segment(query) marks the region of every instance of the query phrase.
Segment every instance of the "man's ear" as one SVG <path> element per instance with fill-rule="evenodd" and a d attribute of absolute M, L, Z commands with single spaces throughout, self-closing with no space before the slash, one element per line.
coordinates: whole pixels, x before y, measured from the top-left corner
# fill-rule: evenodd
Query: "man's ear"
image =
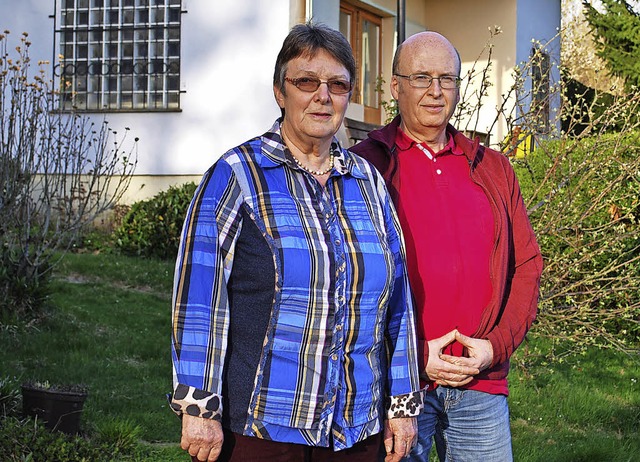
<path fill-rule="evenodd" d="M 399 92 L 398 87 L 399 84 L 397 76 L 393 75 L 390 84 L 390 89 L 392 97 L 397 100 Z"/>

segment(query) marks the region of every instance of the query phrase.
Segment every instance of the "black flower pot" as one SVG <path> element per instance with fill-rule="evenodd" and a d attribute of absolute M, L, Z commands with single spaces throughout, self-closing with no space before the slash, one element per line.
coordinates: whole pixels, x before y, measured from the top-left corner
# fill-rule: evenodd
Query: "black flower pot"
<path fill-rule="evenodd" d="M 45 427 L 51 430 L 56 430 L 71 435 L 79 433 L 81 412 L 88 394 L 86 390 L 80 387 L 43 387 L 31 384 L 23 384 L 21 388 L 23 401 L 23 415 L 40 419 L 45 422 Z"/>

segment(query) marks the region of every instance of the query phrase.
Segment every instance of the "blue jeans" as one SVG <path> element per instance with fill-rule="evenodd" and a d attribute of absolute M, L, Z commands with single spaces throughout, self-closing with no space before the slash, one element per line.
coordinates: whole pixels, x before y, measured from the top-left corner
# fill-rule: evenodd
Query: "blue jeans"
<path fill-rule="evenodd" d="M 482 392 L 445 387 L 437 387 L 436 389 L 425 393 L 425 408 L 418 418 L 418 442 L 407 460 L 419 462 L 428 462 L 433 439 L 435 439 L 438 456 L 441 462 L 468 462 L 473 461 L 509 462 L 513 461 L 507 397 L 503 395 L 493 395 Z"/>

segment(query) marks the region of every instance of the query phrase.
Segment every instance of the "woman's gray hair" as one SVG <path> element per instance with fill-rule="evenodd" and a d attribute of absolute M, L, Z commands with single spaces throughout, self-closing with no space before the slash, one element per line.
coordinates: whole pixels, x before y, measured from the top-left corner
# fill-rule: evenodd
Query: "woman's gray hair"
<path fill-rule="evenodd" d="M 301 56 L 313 57 L 321 50 L 326 51 L 348 70 L 351 85 L 355 83 L 356 65 L 351 46 L 347 40 L 341 33 L 322 24 L 313 24 L 309 22 L 304 24 L 299 24 L 293 27 L 285 39 L 276 61 L 273 82 L 274 86 L 278 86 L 285 95 L 285 80 L 288 62 Z"/>

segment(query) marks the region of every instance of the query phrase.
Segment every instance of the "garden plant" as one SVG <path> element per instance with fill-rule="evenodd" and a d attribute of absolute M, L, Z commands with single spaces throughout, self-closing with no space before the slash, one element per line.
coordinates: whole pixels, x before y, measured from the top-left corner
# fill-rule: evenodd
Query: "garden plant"
<path fill-rule="evenodd" d="M 16 45 L 7 30 L 0 37 L 0 198 L 0 236 L 2 243 L 0 250 L 0 319 L 23 319 L 38 316 L 45 303 L 49 278 L 57 256 L 74 245 L 80 233 L 118 202 L 126 190 L 136 166 L 136 139 L 129 142 L 125 133 L 120 135 L 110 128 L 106 120 L 97 126 L 90 118 L 73 111 L 60 111 L 60 91 L 46 75 L 46 62 L 34 63 L 30 60 L 28 34 L 23 33 Z"/>

